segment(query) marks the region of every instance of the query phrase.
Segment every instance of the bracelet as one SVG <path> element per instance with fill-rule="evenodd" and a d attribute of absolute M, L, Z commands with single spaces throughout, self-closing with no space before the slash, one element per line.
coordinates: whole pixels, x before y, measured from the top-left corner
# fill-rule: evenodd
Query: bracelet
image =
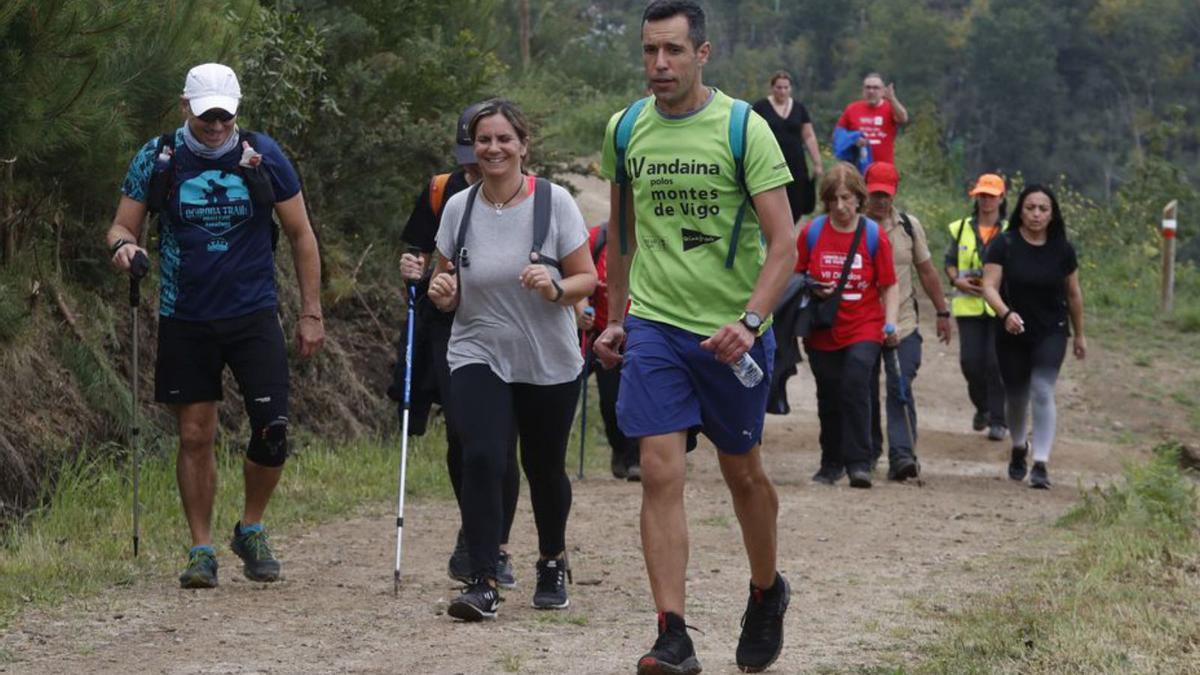
<path fill-rule="evenodd" d="M 558 303 L 562 298 L 564 294 L 564 290 L 560 284 L 555 280 L 552 279 L 551 282 L 556 292 L 556 294 L 552 301 L 554 303 Z"/>
<path fill-rule="evenodd" d="M 323 320 L 321 315 L 309 313 L 307 314 L 301 314 L 299 319 L 306 319 L 304 318 L 312 319 L 318 322 L 322 322 Z"/>
<path fill-rule="evenodd" d="M 1013 313 L 1013 309 L 1010 307 L 1001 317 L 1001 321 L 1002 323 L 1006 323 L 1008 317 Z"/>
<path fill-rule="evenodd" d="M 939 318 L 951 318 L 951 311 L 937 311 L 935 315 Z"/>
<path fill-rule="evenodd" d="M 121 248 L 126 245 L 134 243 L 131 241 L 123 238 L 119 238 L 110 248 L 110 254 L 114 254 Z"/>

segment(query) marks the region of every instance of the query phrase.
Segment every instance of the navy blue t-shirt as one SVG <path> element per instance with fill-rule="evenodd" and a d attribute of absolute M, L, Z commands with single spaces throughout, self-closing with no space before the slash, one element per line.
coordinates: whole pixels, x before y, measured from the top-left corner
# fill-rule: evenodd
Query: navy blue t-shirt
<path fill-rule="evenodd" d="M 184 143 L 182 128 L 175 133 L 174 184 L 168 208 L 160 215 L 160 315 L 184 320 L 204 321 L 237 317 L 277 306 L 272 239 L 274 210 L 255 206 L 237 166 L 243 152 L 240 146 L 220 158 L 209 160 L 194 155 Z M 263 155 L 263 162 L 272 183 L 276 202 L 286 201 L 300 192 L 299 177 L 276 143 L 263 133 L 254 133 L 253 148 Z M 123 195 L 146 204 L 158 141 L 156 137 L 145 144 L 133 159 L 122 187 Z"/>

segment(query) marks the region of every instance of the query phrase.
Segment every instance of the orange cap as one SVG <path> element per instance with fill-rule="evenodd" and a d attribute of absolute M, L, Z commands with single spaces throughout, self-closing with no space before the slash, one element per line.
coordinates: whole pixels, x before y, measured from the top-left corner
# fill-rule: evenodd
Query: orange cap
<path fill-rule="evenodd" d="M 1004 196 L 1006 191 L 1005 186 L 1004 179 L 996 174 L 989 173 L 980 175 L 975 185 L 969 193 L 969 196 L 974 197 L 983 194 L 999 197 Z"/>

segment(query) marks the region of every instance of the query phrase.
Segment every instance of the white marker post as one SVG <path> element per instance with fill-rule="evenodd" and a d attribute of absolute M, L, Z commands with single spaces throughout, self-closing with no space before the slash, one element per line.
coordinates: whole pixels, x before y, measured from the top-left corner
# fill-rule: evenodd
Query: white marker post
<path fill-rule="evenodd" d="M 1172 200 L 1163 208 L 1162 225 L 1163 247 L 1162 272 L 1161 308 L 1162 314 L 1169 315 L 1173 312 L 1174 298 L 1175 262 L 1178 205 L 1177 200 Z"/>

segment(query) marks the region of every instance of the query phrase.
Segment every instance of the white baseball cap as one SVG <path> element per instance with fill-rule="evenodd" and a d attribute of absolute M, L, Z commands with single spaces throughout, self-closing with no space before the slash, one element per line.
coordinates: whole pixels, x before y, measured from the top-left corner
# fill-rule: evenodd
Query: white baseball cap
<path fill-rule="evenodd" d="M 193 67 L 187 74 L 183 95 L 188 101 L 193 114 L 198 116 L 216 107 L 236 115 L 241 95 L 240 86 L 236 75 L 232 69 L 227 66 L 216 63 L 207 63 Z"/>

